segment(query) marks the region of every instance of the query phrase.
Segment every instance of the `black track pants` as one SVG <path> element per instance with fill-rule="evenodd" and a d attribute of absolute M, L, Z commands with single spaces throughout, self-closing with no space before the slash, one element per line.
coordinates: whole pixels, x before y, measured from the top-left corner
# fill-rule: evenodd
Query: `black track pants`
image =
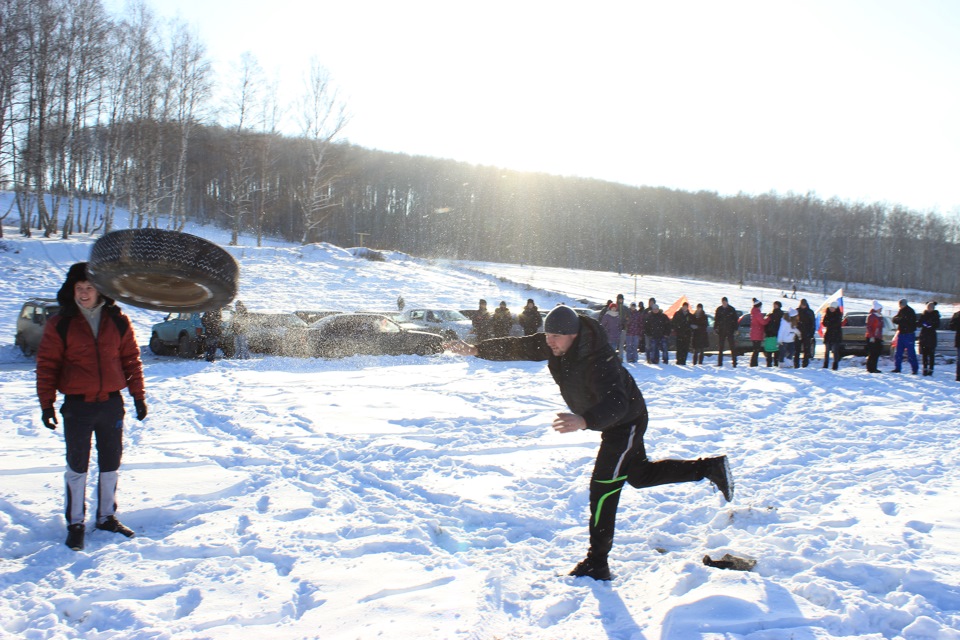
<path fill-rule="evenodd" d="M 617 509 L 622 488 L 625 482 L 639 488 L 675 483 L 694 482 L 703 479 L 704 464 L 698 460 L 661 460 L 652 462 L 647 459 L 643 439 L 648 420 L 645 414 L 636 424 L 618 427 L 603 434 L 590 485 L 590 556 L 601 561 L 606 560 L 613 543 Z"/>

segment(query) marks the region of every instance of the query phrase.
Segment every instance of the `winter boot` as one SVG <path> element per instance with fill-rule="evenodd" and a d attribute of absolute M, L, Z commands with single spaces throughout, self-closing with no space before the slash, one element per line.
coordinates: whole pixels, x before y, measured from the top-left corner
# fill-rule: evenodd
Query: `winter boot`
<path fill-rule="evenodd" d="M 65 544 L 70 548 L 77 551 L 84 549 L 85 525 L 82 523 L 68 525 L 68 535 Z"/>
<path fill-rule="evenodd" d="M 734 482 L 726 455 L 712 458 L 701 459 L 701 463 L 704 465 L 702 477 L 711 481 L 723 495 L 727 502 L 732 501 L 734 493 Z"/>
<path fill-rule="evenodd" d="M 128 538 L 132 538 L 135 536 L 135 532 L 131 529 L 118 521 L 115 516 L 109 516 L 102 521 L 96 524 L 97 529 L 110 532 L 119 533 Z"/>
<path fill-rule="evenodd" d="M 588 577 L 598 581 L 607 581 L 611 580 L 611 576 L 607 561 L 593 558 L 588 552 L 587 557 L 579 563 L 568 575 L 578 577 Z"/>

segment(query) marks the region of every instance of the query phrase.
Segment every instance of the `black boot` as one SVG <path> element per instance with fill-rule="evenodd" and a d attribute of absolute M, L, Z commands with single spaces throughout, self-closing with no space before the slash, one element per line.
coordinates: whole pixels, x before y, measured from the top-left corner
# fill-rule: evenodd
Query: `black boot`
<path fill-rule="evenodd" d="M 95 525 L 97 529 L 110 532 L 119 533 L 128 538 L 132 538 L 135 536 L 135 532 L 118 521 L 115 516 L 108 516 L 107 518 Z"/>
<path fill-rule="evenodd" d="M 702 459 L 699 461 L 704 465 L 702 473 L 702 477 L 711 481 L 723 495 L 728 502 L 732 501 L 734 493 L 734 481 L 726 455 L 718 457 Z"/>
<path fill-rule="evenodd" d="M 70 548 L 78 551 L 84 549 L 85 525 L 82 523 L 68 525 L 68 535 L 65 544 Z"/>
<path fill-rule="evenodd" d="M 602 581 L 607 581 L 612 580 L 607 561 L 592 557 L 589 552 L 586 558 L 580 562 L 576 566 L 568 575 L 578 577 L 589 577 L 595 580 Z"/>

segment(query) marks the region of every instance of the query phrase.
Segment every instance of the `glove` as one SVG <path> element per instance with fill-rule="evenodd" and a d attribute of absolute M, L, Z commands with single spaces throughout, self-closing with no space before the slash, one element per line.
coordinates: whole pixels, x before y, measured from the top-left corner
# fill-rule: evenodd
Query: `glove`
<path fill-rule="evenodd" d="M 56 415 L 55 409 L 51 407 L 42 409 L 42 422 L 45 427 L 51 430 L 55 430 L 58 423 Z"/>
<path fill-rule="evenodd" d="M 134 401 L 136 413 L 137 420 L 142 421 L 144 420 L 148 413 L 147 407 L 144 399 L 135 399 Z"/>

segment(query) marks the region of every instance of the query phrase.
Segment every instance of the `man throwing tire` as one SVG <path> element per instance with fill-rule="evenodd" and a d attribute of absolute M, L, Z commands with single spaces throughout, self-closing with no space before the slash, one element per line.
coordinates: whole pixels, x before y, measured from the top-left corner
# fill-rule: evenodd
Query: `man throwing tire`
<path fill-rule="evenodd" d="M 470 355 L 490 360 L 513 360 L 548 361 L 548 367 L 570 411 L 558 413 L 552 425 L 557 432 L 566 433 L 588 429 L 601 432 L 601 442 L 590 483 L 590 547 L 586 557 L 569 574 L 573 576 L 584 576 L 599 580 L 611 580 L 608 558 L 613 543 L 616 515 L 621 490 L 625 482 L 638 488 L 708 479 L 722 492 L 728 502 L 733 498 L 734 484 L 725 456 L 692 460 L 670 460 L 650 461 L 645 452 L 643 436 L 647 427 L 648 415 L 644 399 L 633 378 L 616 356 L 598 322 L 578 315 L 570 307 L 558 306 L 546 316 L 543 332 L 528 336 L 490 339 L 471 345 L 461 342 L 447 343 L 447 349 L 460 355 Z"/>

